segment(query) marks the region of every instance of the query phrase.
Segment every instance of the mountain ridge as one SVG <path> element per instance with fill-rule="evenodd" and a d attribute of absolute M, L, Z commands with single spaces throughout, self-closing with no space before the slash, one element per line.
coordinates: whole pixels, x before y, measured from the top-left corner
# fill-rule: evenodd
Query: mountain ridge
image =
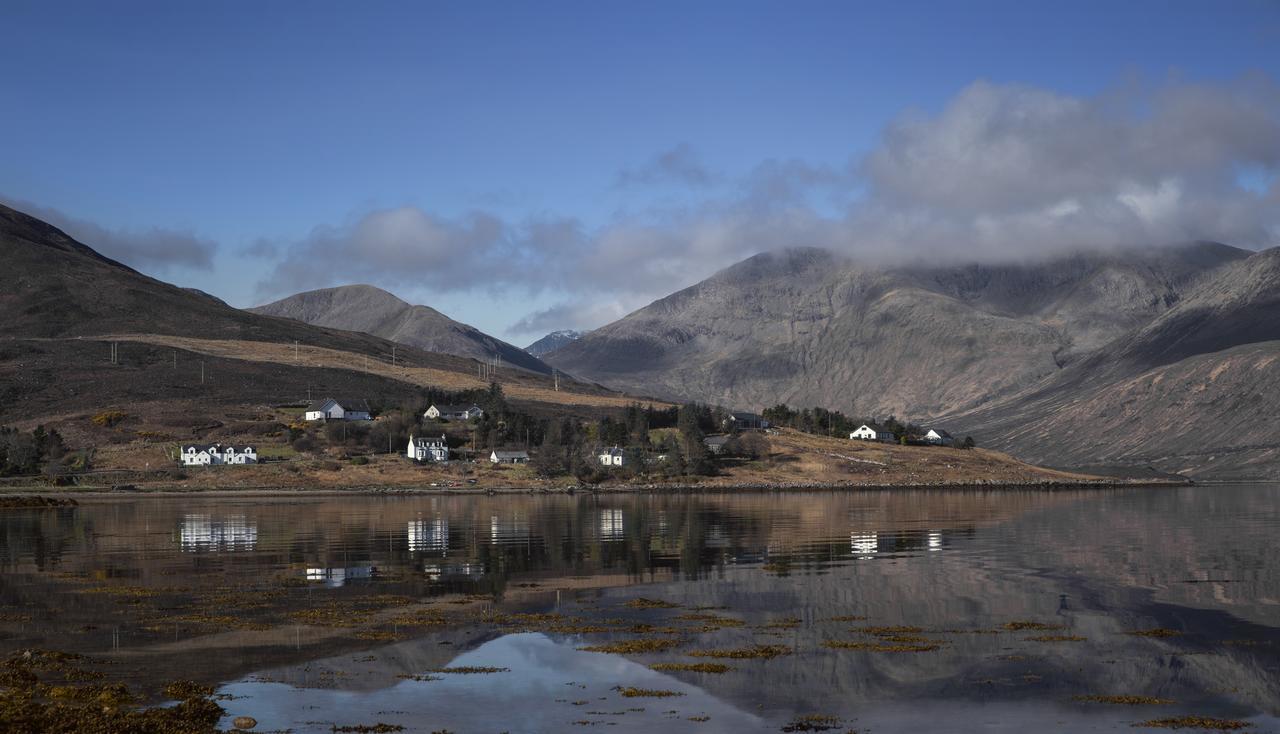
<path fill-rule="evenodd" d="M 943 419 L 999 448 L 1061 466 L 1084 465 L 1091 449 L 1104 459 L 1125 462 L 1141 453 L 1193 474 L 1207 465 L 1176 460 L 1193 449 L 1185 437 L 1152 437 L 1146 452 L 1111 452 L 1107 435 L 1074 441 L 1072 450 L 1053 450 L 1053 435 L 1019 432 L 1020 425 L 1053 425 L 1050 414 L 1063 411 L 1073 392 L 1102 406 L 1108 389 L 1123 396 L 1126 382 L 1163 365 L 1169 379 L 1190 380 L 1209 359 L 1176 366 L 1193 357 L 1280 339 L 1280 283 L 1275 252 L 1254 253 L 1218 243 L 1198 242 L 1181 245 L 1074 254 L 1037 262 L 879 269 L 820 249 L 796 249 L 754 256 L 620 319 L 547 356 L 548 363 L 605 385 L 672 399 L 697 399 L 756 411 L 775 403 L 833 408 L 857 415 Z M 1158 421 L 1164 428 L 1196 416 L 1165 406 Z M 1248 463 L 1280 476 L 1280 458 Z M 1251 377 L 1241 371 L 1233 389 L 1250 391 Z M 1089 436 L 1083 417 L 1070 427 Z M 992 405 L 1017 419 L 1004 420 L 992 413 Z M 1258 434 L 1249 439 L 1259 445 L 1275 443 Z"/>
<path fill-rule="evenodd" d="M 470 326 L 456 321 L 430 306 L 411 304 L 384 290 L 371 285 L 357 284 L 307 291 L 247 310 L 253 313 L 291 319 L 314 325 L 367 333 L 399 343 L 430 351 L 481 360 L 501 359 L 505 364 L 541 374 L 550 374 L 551 368 L 533 355 Z"/>

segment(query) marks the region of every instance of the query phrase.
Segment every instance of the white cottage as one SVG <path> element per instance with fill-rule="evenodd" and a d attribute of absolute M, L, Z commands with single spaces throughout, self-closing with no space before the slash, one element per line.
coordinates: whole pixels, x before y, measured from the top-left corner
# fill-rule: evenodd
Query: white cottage
<path fill-rule="evenodd" d="M 249 446 L 223 446 L 218 443 L 208 445 L 185 445 L 180 448 L 179 460 L 182 465 L 186 466 L 231 465 L 256 464 L 258 460 L 255 447 Z"/>
<path fill-rule="evenodd" d="M 923 437 L 927 443 L 936 445 L 949 446 L 954 445 L 955 441 L 951 434 L 942 429 L 936 428 L 930 428 Z"/>
<path fill-rule="evenodd" d="M 445 462 L 450 458 L 445 435 L 441 433 L 439 437 L 415 437 L 410 434 L 406 456 L 412 460 L 426 462 Z"/>
<path fill-rule="evenodd" d="M 891 443 L 895 441 L 895 437 L 892 431 L 882 426 L 875 424 L 864 424 L 849 434 L 849 438 L 855 440 L 875 441 L 882 442 Z"/>
<path fill-rule="evenodd" d="M 598 456 L 598 460 L 603 466 L 620 467 L 624 465 L 624 451 L 616 446 L 602 451 Z"/>
<path fill-rule="evenodd" d="M 316 401 L 308 407 L 304 416 L 306 421 L 349 420 L 367 421 L 371 419 L 370 410 L 366 401 L 362 400 L 345 400 L 339 401 L 331 397 Z"/>
<path fill-rule="evenodd" d="M 475 405 L 437 405 L 433 404 L 424 412 L 424 417 L 430 419 L 458 420 L 467 421 L 483 417 L 483 410 Z"/>
<path fill-rule="evenodd" d="M 490 456 L 490 462 L 496 464 L 525 464 L 529 462 L 529 454 L 525 451 L 505 451 L 493 450 Z"/>

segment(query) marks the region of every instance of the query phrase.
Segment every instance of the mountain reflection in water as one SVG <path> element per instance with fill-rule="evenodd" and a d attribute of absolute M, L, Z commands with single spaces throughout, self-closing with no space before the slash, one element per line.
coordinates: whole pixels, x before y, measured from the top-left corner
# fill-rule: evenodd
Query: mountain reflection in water
<path fill-rule="evenodd" d="M 837 493 L 446 497 L 185 498 L 87 502 L 76 508 L 0 512 L 0 643 L 9 651 L 44 646 L 144 662 L 137 676 L 190 677 L 191 650 L 199 650 L 205 675 L 235 696 L 227 711 L 257 717 L 265 728 L 328 732 L 331 726 L 383 721 L 425 731 L 563 731 L 579 720 L 623 731 L 777 731 L 800 715 L 834 716 L 840 731 L 1069 731 L 1122 730 L 1147 719 L 1189 714 L 1248 720 L 1257 732 L 1275 729 L 1280 707 L 1280 563 L 1280 486 L 1096 491 L 912 491 Z M 227 596 L 238 587 L 301 610 L 376 598 L 488 600 L 491 613 L 557 614 L 571 620 L 612 619 L 609 630 L 526 633 L 481 623 L 464 628 L 400 630 L 387 641 L 297 623 L 298 617 Z M 128 611 L 121 590 L 153 589 L 167 608 L 189 610 L 192 604 L 226 605 L 209 613 L 258 616 L 252 631 L 225 631 Z M 794 651 L 772 659 L 729 659 L 730 672 L 654 671 L 650 664 L 706 662 L 687 653 L 762 644 Z M 632 623 L 657 628 L 685 624 L 675 649 L 622 656 L 577 648 L 645 636 L 623 629 Z M 1073 700 L 1082 695 L 1144 695 L 1175 704 L 1128 706 Z M 424 679 L 429 669 L 491 665 L 508 671 Z M 616 686 L 659 689 L 681 694 L 664 698 L 623 698 Z M 672 608 L 625 604 L 640 597 L 678 605 Z"/>

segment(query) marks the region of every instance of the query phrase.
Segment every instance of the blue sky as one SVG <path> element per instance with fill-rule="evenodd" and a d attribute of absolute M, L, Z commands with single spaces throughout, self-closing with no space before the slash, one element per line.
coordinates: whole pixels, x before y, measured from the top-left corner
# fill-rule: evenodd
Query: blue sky
<path fill-rule="evenodd" d="M 1204 236 L 1256 247 L 1275 243 L 1276 108 L 1276 82 L 1280 74 L 1280 2 L 674 3 L 73 3 L 8 1 L 0 60 L 7 77 L 0 107 L 0 197 L 48 218 L 144 271 L 247 307 L 304 288 L 368 281 L 520 344 L 548 328 L 595 326 L 761 249 L 802 244 L 840 247 L 866 241 L 928 252 L 931 241 L 973 239 L 973 247 L 1007 255 L 1019 242 L 994 240 L 973 226 L 1010 215 L 1009 194 L 1045 177 L 1046 153 L 981 175 L 1009 180 L 956 214 L 947 190 L 923 191 L 941 176 L 903 164 L 929 156 L 944 171 L 960 171 L 976 144 L 957 134 L 980 122 L 983 144 L 1014 127 L 997 151 L 1047 148 L 1085 126 L 1101 136 L 1073 141 L 1078 150 L 1098 150 L 1115 124 L 1132 147 L 1151 137 L 1185 154 L 1167 168 L 1156 153 L 1112 170 L 1101 163 L 1072 177 L 1074 188 L 1043 192 L 1006 222 L 1024 240 L 1043 239 L 1027 212 L 1084 212 L 1052 225 L 1073 241 Z M 1132 231 L 1106 211 L 1117 200 L 1148 219 Z"/>

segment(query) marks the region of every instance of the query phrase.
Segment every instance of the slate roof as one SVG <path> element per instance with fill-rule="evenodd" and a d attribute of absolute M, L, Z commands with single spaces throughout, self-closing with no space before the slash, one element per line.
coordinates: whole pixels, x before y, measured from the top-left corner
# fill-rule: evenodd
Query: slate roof
<path fill-rule="evenodd" d="M 330 401 L 342 407 L 344 412 L 356 411 L 357 412 L 369 412 L 369 407 L 367 401 L 363 399 L 336 399 L 328 397 L 315 401 L 307 408 L 307 412 L 322 411 Z"/>
<path fill-rule="evenodd" d="M 491 453 L 496 456 L 499 461 L 513 459 L 528 459 L 529 457 L 527 451 L 498 451 L 496 450 Z"/>

